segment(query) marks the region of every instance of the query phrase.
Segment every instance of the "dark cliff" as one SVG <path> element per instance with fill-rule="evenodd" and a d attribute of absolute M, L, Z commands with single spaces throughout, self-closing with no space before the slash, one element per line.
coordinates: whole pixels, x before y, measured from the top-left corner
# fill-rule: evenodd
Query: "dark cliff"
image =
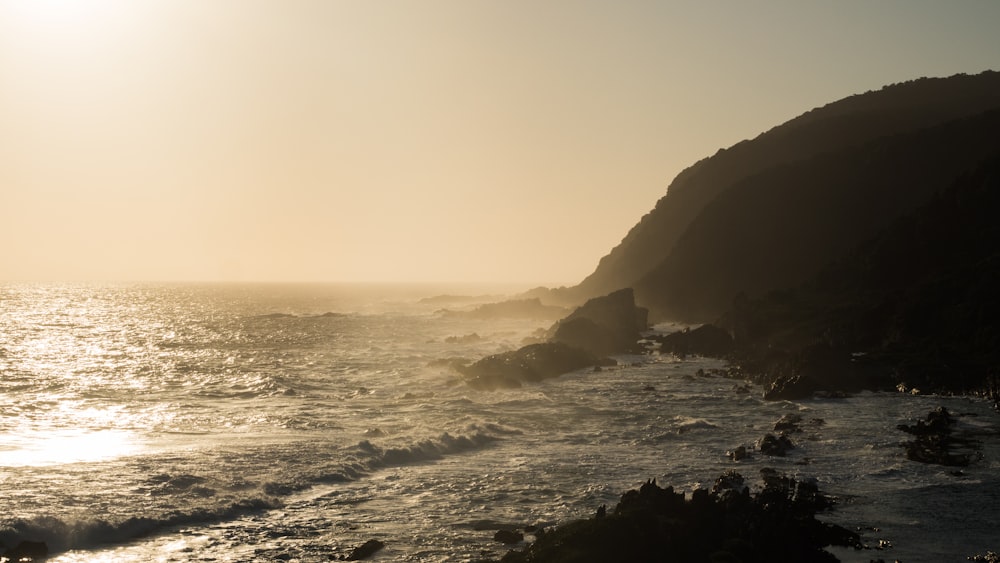
<path fill-rule="evenodd" d="M 958 75 L 947 78 L 925 78 L 886 87 L 880 90 L 852 96 L 813 110 L 764 133 L 752 140 L 741 142 L 691 166 L 676 177 L 658 203 L 599 264 L 595 271 L 577 286 L 552 293 L 549 298 L 579 301 L 626 287 L 635 287 L 640 304 L 651 307 L 655 319 L 672 314 L 702 319 L 719 310 L 717 296 L 711 296 L 709 306 L 684 311 L 676 307 L 678 299 L 671 299 L 670 292 L 679 290 L 680 280 L 663 283 L 679 265 L 674 252 L 697 252 L 690 246 L 678 247 L 682 239 L 711 234 L 691 231 L 708 228 L 702 213 L 719 215 L 723 206 L 737 204 L 741 196 L 729 195 L 726 201 L 719 196 L 749 188 L 767 191 L 766 181 L 795 183 L 794 196 L 807 195 L 812 184 L 819 184 L 821 189 L 832 190 L 834 180 L 825 176 L 834 166 L 853 156 L 878 164 L 884 151 L 904 168 L 927 154 L 908 157 L 892 150 L 889 138 L 905 140 L 911 134 L 981 114 L 1000 105 L 1000 72 L 986 72 L 976 75 Z M 829 259 L 829 255 L 814 260 L 785 285 L 792 285 Z M 712 287 L 711 278 L 687 284 L 706 284 L 706 292 L 724 295 L 733 287 Z M 920 203 L 937 187 L 921 191 L 900 213 Z M 849 191 L 856 178 L 843 175 L 836 186 Z M 904 182 L 920 173 L 884 178 L 886 182 Z M 843 250 L 869 233 L 865 233 L 832 250 Z M 767 284 L 747 288 L 753 291 L 768 289 Z M 898 212 L 880 219 L 887 224 Z M 813 165 L 820 167 L 811 176 L 808 170 Z M 757 208 L 743 210 L 750 217 Z M 700 296 L 697 290 L 683 299 Z M 951 169 L 941 177 L 955 174 Z M 717 201 L 714 211 L 708 208 Z"/>

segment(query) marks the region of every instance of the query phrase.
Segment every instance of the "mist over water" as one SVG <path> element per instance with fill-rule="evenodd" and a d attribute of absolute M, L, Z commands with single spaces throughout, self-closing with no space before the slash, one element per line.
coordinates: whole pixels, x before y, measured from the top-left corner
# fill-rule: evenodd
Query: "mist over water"
<path fill-rule="evenodd" d="M 623 367 L 597 373 L 579 372 L 516 389 L 483 392 L 467 387 L 454 372 L 431 362 L 454 357 L 476 358 L 515 347 L 549 322 L 508 319 L 480 320 L 437 313 L 443 307 L 469 307 L 472 302 L 421 301 L 422 297 L 447 293 L 496 294 L 484 288 L 241 285 L 0 285 L 0 481 L 8 506 L 0 518 L 0 540 L 9 547 L 21 539 L 45 540 L 62 561 L 246 561 L 284 559 L 326 561 L 376 537 L 387 544 L 376 561 L 465 561 L 502 555 L 508 548 L 491 539 L 499 526 L 552 525 L 586 515 L 649 478 L 690 491 L 735 468 L 753 481 L 764 466 L 819 480 L 821 488 L 839 498 L 837 509 L 823 518 L 863 531 L 866 543 L 891 542 L 890 550 L 836 553 L 843 560 L 962 561 L 968 555 L 996 548 L 993 513 L 1000 476 L 997 418 L 987 404 L 967 399 L 867 393 L 846 400 L 768 402 L 734 389 L 737 382 L 703 373 L 723 364 L 715 360 L 651 356 L 618 358 Z M 945 468 L 907 462 L 899 445 L 908 438 L 894 428 L 940 405 L 965 415 L 959 422 L 982 441 L 984 460 L 955 477 Z M 825 421 L 792 438 L 798 446 L 787 459 L 762 456 L 735 464 L 725 452 L 761 438 L 785 412 Z"/>

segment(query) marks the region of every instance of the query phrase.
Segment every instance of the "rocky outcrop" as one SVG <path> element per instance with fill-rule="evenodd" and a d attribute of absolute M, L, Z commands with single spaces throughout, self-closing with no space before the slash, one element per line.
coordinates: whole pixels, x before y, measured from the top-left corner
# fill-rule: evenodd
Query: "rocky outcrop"
<path fill-rule="evenodd" d="M 47 544 L 43 542 L 31 541 L 20 541 L 17 546 L 9 549 L 4 553 L 4 557 L 9 561 L 20 562 L 18 561 L 41 562 L 48 560 L 49 552 Z"/>
<path fill-rule="evenodd" d="M 348 561 L 354 561 L 367 559 L 383 548 L 385 546 L 384 542 L 374 539 L 372 539 L 367 541 L 359 547 L 355 548 L 347 558 Z"/>
<path fill-rule="evenodd" d="M 786 456 L 788 451 L 795 448 L 791 440 L 783 433 L 777 436 L 770 434 L 766 434 L 762 439 L 758 441 L 757 448 L 762 454 L 772 456 L 778 456 L 782 457 Z"/>
<path fill-rule="evenodd" d="M 920 420 L 913 426 L 902 424 L 896 428 L 911 435 L 916 438 L 903 444 L 908 459 L 922 463 L 963 467 L 982 456 L 975 441 L 956 436 L 953 431 L 956 421 L 945 407 L 939 407 L 927 414 L 924 420 Z"/>
<path fill-rule="evenodd" d="M 822 548 L 831 545 L 860 547 L 858 535 L 842 527 L 818 521 L 814 515 L 832 505 L 811 480 L 797 481 L 768 468 L 761 471 L 764 488 L 752 495 L 742 475 L 732 472 L 722 475 L 711 490 L 697 489 L 689 498 L 671 487 L 661 488 L 653 481 L 625 493 L 614 510 L 599 511 L 594 517 L 569 523 L 542 535 L 526 549 L 509 552 L 501 561 L 505 563 L 521 563 L 551 561 L 586 563 L 614 561 L 767 561 L 772 562 L 837 561 Z"/>
<path fill-rule="evenodd" d="M 691 355 L 710 357 L 723 357 L 729 354 L 733 349 L 733 338 L 726 330 L 711 324 L 705 324 L 693 330 L 687 329 L 669 334 L 651 336 L 646 339 L 660 343 L 660 352 L 672 354 L 681 358 Z"/>
<path fill-rule="evenodd" d="M 599 357 L 579 348 L 560 342 L 548 342 L 525 346 L 517 350 L 488 356 L 468 366 L 457 366 L 456 369 L 463 375 L 470 386 L 481 389 L 491 389 L 508 387 L 519 387 L 525 382 L 535 382 L 585 368 L 599 366 L 616 365 L 616 361 Z"/>
<path fill-rule="evenodd" d="M 490 389 L 521 386 L 524 382 L 534 382 L 582 369 L 617 365 L 616 361 L 605 356 L 612 354 L 642 352 L 638 342 L 647 326 L 647 311 L 636 306 L 632 290 L 626 289 L 601 297 L 592 299 L 553 326 L 545 336 L 545 341 L 529 344 L 517 350 L 488 356 L 470 365 L 451 364 L 462 374 L 469 385 L 481 389 Z"/>
<path fill-rule="evenodd" d="M 604 296 L 591 299 L 554 325 L 549 331 L 550 341 L 563 343 L 580 348 L 599 356 L 620 353 L 636 353 L 641 351 L 638 341 L 641 337 L 641 333 L 648 328 L 648 310 L 636 306 L 633 291 L 629 289 L 623 289 Z"/>

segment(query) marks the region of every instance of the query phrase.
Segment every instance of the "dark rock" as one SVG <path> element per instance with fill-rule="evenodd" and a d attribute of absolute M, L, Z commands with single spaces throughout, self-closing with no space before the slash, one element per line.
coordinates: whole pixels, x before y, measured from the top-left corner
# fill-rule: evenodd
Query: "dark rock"
<path fill-rule="evenodd" d="M 981 457 L 978 441 L 960 438 L 954 435 L 953 430 L 956 421 L 944 407 L 939 407 L 926 415 L 925 420 L 921 420 L 912 426 L 903 424 L 896 426 L 899 430 L 915 436 L 915 440 L 903 444 L 908 459 L 923 463 L 957 467 L 968 466 L 972 461 Z"/>
<path fill-rule="evenodd" d="M 731 451 L 727 452 L 727 456 L 734 461 L 740 461 L 749 457 L 746 447 L 742 445 Z"/>
<path fill-rule="evenodd" d="M 496 532 L 493 537 L 494 540 L 508 545 L 522 542 L 524 539 L 523 533 L 512 530 L 505 530 L 501 529 Z"/>
<path fill-rule="evenodd" d="M 775 424 L 773 430 L 777 432 L 800 432 L 799 423 L 801 423 L 803 419 L 801 415 L 791 413 L 787 413 L 780 418 Z"/>
<path fill-rule="evenodd" d="M 526 548 L 509 552 L 501 561 L 508 563 L 521 563 L 554 561 L 583 563 L 615 561 L 707 561 L 831 562 L 837 560 L 822 548 L 831 545 L 861 547 L 858 535 L 841 527 L 816 521 L 815 513 L 830 506 L 829 502 L 818 490 L 812 481 L 796 481 L 771 470 L 763 473 L 764 489 L 753 495 L 740 474 L 731 472 L 719 477 L 711 491 L 701 489 L 694 491 L 689 499 L 671 487 L 661 488 L 649 480 L 638 489 L 626 492 L 617 505 L 602 516 L 571 522 L 540 536 Z"/>
<path fill-rule="evenodd" d="M 21 542 L 13 548 L 7 550 L 4 555 L 9 561 L 15 562 L 22 561 L 40 562 L 48 560 L 48 548 L 46 543 L 42 542 L 25 540 Z"/>
<path fill-rule="evenodd" d="M 359 547 L 355 548 L 347 558 L 348 561 L 364 560 L 370 557 L 383 548 L 385 544 L 378 540 L 372 539 L 367 541 Z"/>
<path fill-rule="evenodd" d="M 617 332 L 613 329 L 599 324 L 588 318 L 573 318 L 560 321 L 556 328 L 551 340 L 555 342 L 563 342 L 599 355 L 603 355 L 635 351 L 634 347 L 639 338 L 638 334 Z"/>
<path fill-rule="evenodd" d="M 493 389 L 500 387 L 518 387 L 524 382 L 535 382 L 585 368 L 602 365 L 616 365 L 615 361 L 596 357 L 588 352 L 563 343 L 551 342 L 526 346 L 518 350 L 488 356 L 468 366 L 456 366 L 457 370 L 464 375 L 468 384 L 476 388 Z"/>
<path fill-rule="evenodd" d="M 444 339 L 445 343 L 469 343 L 478 342 L 482 340 L 481 336 L 474 332 L 469 334 L 461 336 L 449 336 Z"/>
<path fill-rule="evenodd" d="M 733 350 L 733 338 L 726 330 L 710 324 L 705 324 L 693 330 L 686 329 L 666 335 L 649 337 L 649 339 L 660 343 L 660 353 L 670 353 L 682 358 L 688 355 L 696 355 L 710 357 L 724 357 Z"/>
<path fill-rule="evenodd" d="M 764 394 L 764 400 L 798 400 L 808 398 L 821 389 L 816 381 L 808 377 L 799 375 L 794 375 L 780 378 L 772 382 Z"/>
<path fill-rule="evenodd" d="M 765 455 L 776 456 L 785 456 L 789 450 L 794 449 L 794 445 L 786 435 L 782 434 L 776 437 L 772 434 L 766 434 L 758 443 L 758 450 Z"/>
<path fill-rule="evenodd" d="M 642 332 L 648 328 L 648 311 L 635 305 L 634 295 L 632 289 L 623 289 L 601 297 L 593 298 L 554 325 L 549 332 L 549 340 L 565 343 L 581 348 L 599 356 L 620 353 L 633 353 L 641 351 L 638 341 Z"/>

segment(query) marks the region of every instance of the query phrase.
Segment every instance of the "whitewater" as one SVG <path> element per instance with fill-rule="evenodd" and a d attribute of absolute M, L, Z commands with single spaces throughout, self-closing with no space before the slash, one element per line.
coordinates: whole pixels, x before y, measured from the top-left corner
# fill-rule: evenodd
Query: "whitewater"
<path fill-rule="evenodd" d="M 798 478 L 814 478 L 838 503 L 823 519 L 859 531 L 871 550 L 831 550 L 842 560 L 956 561 L 1000 547 L 1000 421 L 989 403 L 975 398 L 899 393 L 863 393 L 849 398 L 767 402 L 757 388 L 720 376 L 721 360 L 652 354 L 619 357 L 616 369 L 584 370 L 519 388 L 488 391 L 469 388 L 442 360 L 479 357 L 517 348 L 552 321 L 480 318 L 443 314 L 440 309 L 469 309 L 476 300 L 432 296 L 462 291 L 486 302 L 503 298 L 484 289 L 422 286 L 139 284 L 9 284 L 0 285 L 0 486 L 5 502 L 0 517 L 0 542 L 10 548 L 22 540 L 45 541 L 55 562 L 112 561 L 330 561 L 375 538 L 385 544 L 372 561 L 471 561 L 500 557 L 511 548 L 492 539 L 499 528 L 549 527 L 592 514 L 650 478 L 688 492 L 709 487 L 720 474 L 734 469 L 755 483 L 761 468 L 772 467 Z M 982 459 L 960 470 L 908 461 L 901 444 L 911 438 L 895 427 L 912 423 L 940 405 L 957 415 L 960 432 L 979 441 Z M 786 457 L 769 457 L 752 450 L 751 458 L 733 462 L 726 451 L 752 446 L 789 412 L 803 416 L 803 432 L 790 436 L 797 447 Z"/>

